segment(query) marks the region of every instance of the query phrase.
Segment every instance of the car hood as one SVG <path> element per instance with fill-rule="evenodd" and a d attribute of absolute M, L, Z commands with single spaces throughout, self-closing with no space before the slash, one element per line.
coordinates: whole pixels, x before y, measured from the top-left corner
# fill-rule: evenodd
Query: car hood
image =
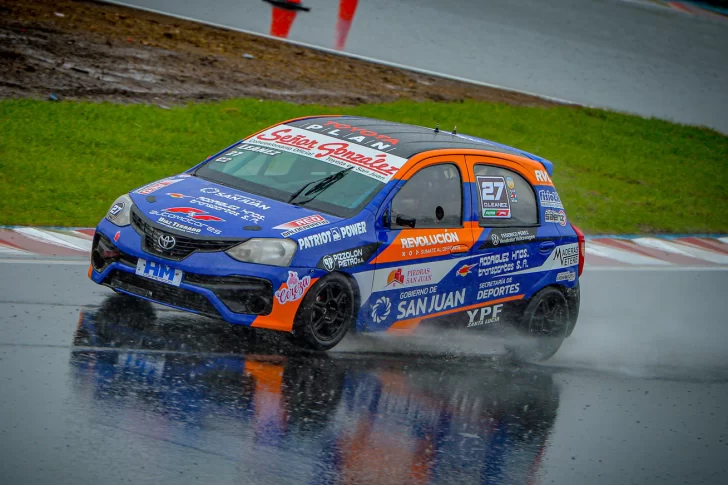
<path fill-rule="evenodd" d="M 191 236 L 237 238 L 242 239 L 256 237 L 290 237 L 317 227 L 340 221 L 340 218 L 221 185 L 187 174 L 183 174 L 156 181 L 129 193 L 137 209 L 156 226 L 172 232 Z"/>

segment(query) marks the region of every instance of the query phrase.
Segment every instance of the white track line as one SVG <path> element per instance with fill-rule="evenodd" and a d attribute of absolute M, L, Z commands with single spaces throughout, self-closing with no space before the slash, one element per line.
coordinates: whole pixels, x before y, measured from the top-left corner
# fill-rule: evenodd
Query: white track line
<path fill-rule="evenodd" d="M 661 240 L 653 238 L 637 238 L 632 240 L 637 244 L 647 247 L 658 249 L 672 253 L 712 262 L 719 264 L 728 265 L 728 255 L 722 254 L 718 252 L 714 252 L 687 244 L 665 240 Z"/>
<path fill-rule="evenodd" d="M 617 267 L 611 266 L 591 266 L 585 265 L 584 272 L 586 273 L 599 272 L 633 272 L 637 271 L 646 272 L 669 272 L 673 271 L 680 272 L 690 271 L 695 272 L 701 272 L 706 271 L 710 272 L 721 271 L 728 271 L 728 266 L 701 266 L 697 267 L 685 266 L 630 266 L 621 266 Z"/>
<path fill-rule="evenodd" d="M 618 261 L 632 265 L 647 266 L 674 266 L 671 263 L 654 258 L 648 257 L 640 254 L 614 248 L 610 246 L 602 245 L 587 240 L 587 246 L 586 250 L 588 256 L 590 254 L 597 256 Z"/>
<path fill-rule="evenodd" d="M 723 243 L 728 244 L 728 237 L 722 237 L 717 239 Z"/>
<path fill-rule="evenodd" d="M 67 230 L 62 230 L 78 238 L 85 240 L 92 241 L 93 237 L 93 236 L 90 235 L 85 233 L 78 230 L 73 230 L 65 231 Z"/>
<path fill-rule="evenodd" d="M 13 230 L 19 233 L 38 241 L 79 251 L 86 252 L 90 251 L 90 244 L 86 250 L 86 248 L 74 243 L 69 242 L 55 234 L 50 233 L 42 230 L 30 227 L 13 228 Z"/>
<path fill-rule="evenodd" d="M 5 259 L 0 259 L 0 264 L 35 264 L 58 265 L 79 265 L 88 266 L 90 261 L 83 259 L 76 260 L 56 259 L 33 259 L 11 258 Z"/>
<path fill-rule="evenodd" d="M 90 253 L 92 246 L 92 240 L 88 239 L 81 238 L 74 235 L 76 231 L 63 231 L 65 232 L 40 229 L 45 233 L 62 239 L 71 244 L 79 247 L 84 248 L 85 251 Z"/>

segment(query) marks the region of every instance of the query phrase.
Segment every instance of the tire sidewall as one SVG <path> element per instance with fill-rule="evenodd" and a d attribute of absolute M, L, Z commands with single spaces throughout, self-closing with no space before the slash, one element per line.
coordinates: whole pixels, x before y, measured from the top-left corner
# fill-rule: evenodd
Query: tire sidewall
<path fill-rule="evenodd" d="M 355 306 L 354 289 L 349 279 L 339 273 L 330 273 L 317 281 L 305 296 L 297 312 L 294 320 L 293 333 L 296 341 L 303 346 L 313 350 L 325 351 L 330 349 L 337 345 L 344 337 L 353 323 L 356 310 Z M 318 338 L 312 328 L 311 308 L 314 301 L 323 287 L 327 284 L 333 282 L 340 284 L 348 293 L 348 297 L 351 302 L 351 313 L 337 334 L 334 339 L 323 341 Z"/>
<path fill-rule="evenodd" d="M 566 337 L 570 321 L 569 306 L 565 296 L 558 288 L 551 286 L 543 289 L 533 296 L 524 310 L 520 326 L 521 332 L 527 337 L 537 339 L 538 345 L 538 350 L 528 350 L 524 355 L 520 355 L 522 360 L 531 361 L 545 361 L 554 355 L 558 350 Z M 564 321 L 558 335 L 540 336 L 533 335 L 530 330 L 530 326 L 533 318 L 542 301 L 548 298 L 557 298 L 564 311 Z"/>

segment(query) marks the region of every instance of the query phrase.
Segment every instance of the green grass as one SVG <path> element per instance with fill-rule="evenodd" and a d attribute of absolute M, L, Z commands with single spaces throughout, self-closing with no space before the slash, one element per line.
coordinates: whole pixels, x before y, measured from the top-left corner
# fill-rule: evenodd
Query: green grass
<path fill-rule="evenodd" d="M 448 130 L 457 125 L 458 131 L 516 146 L 552 160 L 555 165 L 555 182 L 571 220 L 589 233 L 728 233 L 728 138 L 711 130 L 599 110 L 571 108 L 527 108 L 496 104 L 469 102 L 453 104 L 407 102 L 339 108 L 245 99 L 164 109 L 155 106 L 9 100 L 0 100 L 0 225 L 94 226 L 116 196 L 147 182 L 182 171 L 256 130 L 291 117 L 336 112 L 361 115 L 434 127 L 436 123 Z"/>

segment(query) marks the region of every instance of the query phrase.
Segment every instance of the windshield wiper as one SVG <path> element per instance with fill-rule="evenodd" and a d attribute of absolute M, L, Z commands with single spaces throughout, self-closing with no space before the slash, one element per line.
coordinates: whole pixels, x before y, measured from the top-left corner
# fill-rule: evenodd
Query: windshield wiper
<path fill-rule="evenodd" d="M 297 203 L 296 205 L 303 205 L 314 199 L 319 194 L 340 180 L 355 167 L 349 167 L 320 179 L 309 182 L 304 185 L 290 196 L 287 202 L 292 203 L 297 197 L 303 193 L 304 196 L 312 196 L 307 199 Z M 302 192 L 313 184 L 316 184 L 304 193 Z"/>

